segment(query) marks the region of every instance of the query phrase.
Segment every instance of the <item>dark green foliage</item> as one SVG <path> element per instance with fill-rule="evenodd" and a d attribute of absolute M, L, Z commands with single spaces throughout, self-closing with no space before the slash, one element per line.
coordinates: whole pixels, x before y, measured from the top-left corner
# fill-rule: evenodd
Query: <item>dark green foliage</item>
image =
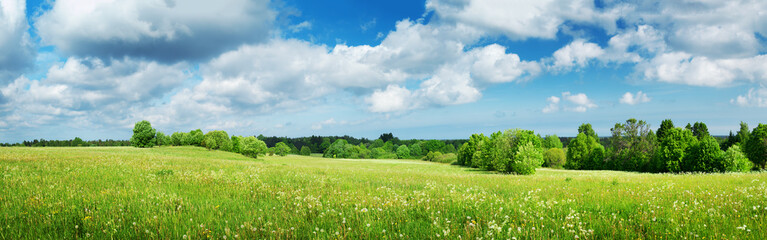
<path fill-rule="evenodd" d="M 182 144 L 182 139 L 186 133 L 182 132 L 174 132 L 171 136 L 171 144 L 175 146 L 181 146 Z"/>
<path fill-rule="evenodd" d="M 287 156 L 287 155 L 291 150 L 291 149 L 287 144 L 283 142 L 280 142 L 276 144 L 274 148 L 275 148 L 275 154 L 281 156 Z"/>
<path fill-rule="evenodd" d="M 411 157 L 410 154 L 410 150 L 406 145 L 402 145 L 398 147 L 396 151 L 397 157 L 400 159 L 407 159 Z"/>
<path fill-rule="evenodd" d="M 543 153 L 544 162 L 543 166 L 545 167 L 556 168 L 562 168 L 566 162 L 566 158 L 565 153 L 562 148 L 550 148 Z"/>
<path fill-rule="evenodd" d="M 202 145 L 206 148 L 210 150 L 216 150 L 231 151 L 232 147 L 231 140 L 226 132 L 221 130 L 215 130 L 209 132 L 204 135 Z"/>
<path fill-rule="evenodd" d="M 693 135 L 700 140 L 706 137 L 707 136 L 709 136 L 709 133 L 707 127 L 704 123 L 700 122 L 695 122 L 692 128 Z"/>
<path fill-rule="evenodd" d="M 683 159 L 682 166 L 682 171 L 689 172 L 724 172 L 726 169 L 723 163 L 723 153 L 720 148 L 717 141 L 712 136 L 705 136 L 699 141 L 690 147 Z"/>
<path fill-rule="evenodd" d="M 543 143 L 542 144 L 544 149 L 557 148 L 563 148 L 563 145 L 561 141 L 557 135 L 548 135 L 543 139 Z"/>
<path fill-rule="evenodd" d="M 265 143 L 257 138 L 252 136 L 246 137 L 238 137 L 240 149 L 241 154 L 246 156 L 256 158 L 259 154 L 263 154 L 267 152 L 267 148 Z"/>
<path fill-rule="evenodd" d="M 241 153 L 241 143 L 240 138 L 241 137 L 232 135 L 231 138 L 232 147 L 231 148 L 231 152 L 237 153 Z"/>
<path fill-rule="evenodd" d="M 353 146 L 347 143 L 347 141 L 342 139 L 338 139 L 332 144 L 327 148 L 323 155 L 323 157 L 330 158 L 345 158 L 348 156 L 347 149 L 351 148 Z"/>
<path fill-rule="evenodd" d="M 131 138 L 131 146 L 142 148 L 150 148 L 154 146 L 155 142 L 155 137 L 156 131 L 147 120 L 143 120 L 136 123 L 133 130 L 133 135 Z"/>
<path fill-rule="evenodd" d="M 671 119 L 666 119 L 662 121 L 662 122 L 656 133 L 657 137 L 657 139 L 661 139 L 666 136 L 666 134 L 669 130 L 674 128 L 674 125 Z"/>
<path fill-rule="evenodd" d="M 673 128 L 666 131 L 664 138 L 658 140 L 658 145 L 654 159 L 654 170 L 660 172 L 678 172 L 682 171 L 682 160 L 684 159 L 686 152 L 689 147 L 697 144 L 697 139 L 693 136 L 691 131 L 681 128 Z"/>
<path fill-rule="evenodd" d="M 427 140 L 423 145 L 424 148 L 426 152 L 438 151 L 442 151 L 445 146 L 445 142 L 438 140 Z"/>
<path fill-rule="evenodd" d="M 589 170 L 598 170 L 605 169 L 605 161 L 606 157 L 605 148 L 601 145 L 597 144 L 594 145 L 589 155 L 582 164 L 582 169 Z"/>
<path fill-rule="evenodd" d="M 394 139 L 394 137 L 392 133 L 384 133 L 379 136 L 379 139 L 383 141 L 381 142 L 387 142 L 393 139 Z"/>
<path fill-rule="evenodd" d="M 740 128 L 738 132 L 737 133 L 736 138 L 738 139 L 738 143 L 742 149 L 744 148 L 746 144 L 750 137 L 750 131 L 747 123 L 743 122 L 740 122 Z"/>
<path fill-rule="evenodd" d="M 80 138 L 79 137 L 75 137 L 72 141 L 72 144 L 70 145 L 77 147 L 87 146 L 87 143 Z"/>
<path fill-rule="evenodd" d="M 469 141 L 464 144 L 459 150 L 457 164 L 465 166 L 470 166 L 470 167 L 474 166 L 473 159 L 476 152 L 481 150 L 481 145 L 484 140 L 488 138 L 482 134 L 474 134 L 470 137 Z"/>
<path fill-rule="evenodd" d="M 443 147 L 443 152 L 446 153 L 455 153 L 456 150 L 454 145 L 452 144 L 446 144 L 444 148 Z"/>
<path fill-rule="evenodd" d="M 651 167 L 651 159 L 655 151 L 655 137 L 651 130 L 649 125 L 645 121 L 633 119 L 626 120 L 624 124 L 618 123 L 611 129 L 612 135 L 610 139 L 610 154 L 608 164 L 609 169 L 628 171 L 650 171 Z"/>
<path fill-rule="evenodd" d="M 301 150 L 300 151 L 300 155 L 307 156 L 311 155 L 311 151 L 309 147 L 307 146 L 302 146 Z"/>
<path fill-rule="evenodd" d="M 182 145 L 186 145 L 201 146 L 204 139 L 204 135 L 202 131 L 199 129 L 191 131 L 183 136 L 182 141 Z"/>
<path fill-rule="evenodd" d="M 758 168 L 764 169 L 767 162 L 767 124 L 759 124 L 750 134 L 745 146 L 745 153 L 749 160 L 755 164 Z"/>

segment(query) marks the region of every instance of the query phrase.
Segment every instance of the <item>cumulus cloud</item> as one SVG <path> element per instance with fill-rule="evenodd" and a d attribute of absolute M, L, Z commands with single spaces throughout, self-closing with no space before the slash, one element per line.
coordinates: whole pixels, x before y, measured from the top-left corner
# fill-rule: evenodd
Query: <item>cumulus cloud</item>
<path fill-rule="evenodd" d="M 569 92 L 564 92 L 561 94 L 561 98 L 554 96 L 547 98 L 548 105 L 542 109 L 542 113 L 549 113 L 556 112 L 562 109 L 566 111 L 579 112 L 585 112 L 589 109 L 598 107 L 594 102 L 588 98 L 586 94 L 583 93 L 573 94 Z"/>
<path fill-rule="evenodd" d="M 629 92 L 627 92 L 620 98 L 619 102 L 623 104 L 633 105 L 641 103 L 646 103 L 650 101 L 651 100 L 646 94 L 641 91 L 639 91 L 635 94 L 633 94 Z"/>
<path fill-rule="evenodd" d="M 183 71 L 187 66 L 180 64 L 168 65 L 129 59 L 112 61 L 110 66 L 98 59 L 84 58 L 68 58 L 65 63 L 56 65 L 49 69 L 46 78 L 39 80 L 30 80 L 22 76 L 7 86 L 0 88 L 0 92 L 6 99 L 6 103 L 1 104 L 0 120 L 11 126 L 27 126 L 32 127 L 45 124 L 71 124 L 73 119 L 85 124 L 84 126 L 125 126 L 136 120 L 131 116 L 139 109 L 146 108 L 179 85 L 188 76 Z"/>
<path fill-rule="evenodd" d="M 745 107 L 749 107 L 750 106 L 764 108 L 762 107 L 767 107 L 767 88 L 761 87 L 757 89 L 752 88 L 744 95 L 739 95 L 736 99 L 731 99 L 730 103 Z"/>
<path fill-rule="evenodd" d="M 29 67 L 33 64 L 35 53 L 32 49 L 33 45 L 27 32 L 29 27 L 25 13 L 26 8 L 25 1 L 21 0 L 8 0 L 6 1 L 0 1 L 0 50 L 0 80 L 0 84 L 9 82 L 16 78 L 21 71 Z"/>
<path fill-rule="evenodd" d="M 269 6 L 269 0 L 230 0 L 222 1 L 188 0 L 181 1 L 173 0 L 127 1 L 104 0 L 90 1 L 61 0 L 53 2 L 51 10 L 47 11 L 37 18 L 35 25 L 44 43 L 53 45 L 64 52 L 80 56 L 92 56 L 104 59 L 113 58 L 121 58 L 125 56 L 146 58 L 166 62 L 173 62 L 198 59 L 205 59 L 236 48 L 241 44 L 259 42 L 267 39 L 276 14 Z"/>
<path fill-rule="evenodd" d="M 553 57 L 553 64 L 552 68 L 560 70 L 563 69 L 570 69 L 575 66 L 581 67 L 585 67 L 591 59 L 594 59 L 603 55 L 606 52 L 600 47 L 597 44 L 586 42 L 582 39 L 577 39 L 564 47 L 554 52 Z"/>

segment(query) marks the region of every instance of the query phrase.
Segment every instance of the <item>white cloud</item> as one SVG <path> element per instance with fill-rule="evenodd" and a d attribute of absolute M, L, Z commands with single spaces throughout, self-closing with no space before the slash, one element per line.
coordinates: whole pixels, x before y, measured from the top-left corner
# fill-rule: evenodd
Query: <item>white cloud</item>
<path fill-rule="evenodd" d="M 651 100 L 646 94 L 641 91 L 639 91 L 635 94 L 633 94 L 629 92 L 627 92 L 620 98 L 619 102 L 623 104 L 633 105 L 641 103 L 646 103 L 650 101 Z"/>
<path fill-rule="evenodd" d="M 575 66 L 581 67 L 585 67 L 591 59 L 598 58 L 604 54 L 604 50 L 596 44 L 584 41 L 583 39 L 577 39 L 566 46 L 554 52 L 553 57 L 553 68 L 557 70 L 566 69 L 570 69 Z"/>
<path fill-rule="evenodd" d="M 290 26 L 289 29 L 294 33 L 300 32 L 306 30 L 308 30 L 312 28 L 312 26 L 311 22 L 305 21 L 295 25 Z"/>
<path fill-rule="evenodd" d="M 569 92 L 563 92 L 561 98 L 554 96 L 547 98 L 548 105 L 542 109 L 542 113 L 550 113 L 559 111 L 560 109 L 564 109 L 565 111 L 580 112 L 585 112 L 589 109 L 598 107 L 587 96 L 587 95 L 583 93 L 573 94 Z M 563 102 L 563 100 L 567 102 Z"/>
<path fill-rule="evenodd" d="M 733 59 L 713 59 L 703 56 L 694 56 L 690 54 L 682 52 L 672 52 L 656 55 L 650 62 L 637 65 L 637 69 L 642 71 L 644 77 L 648 79 L 656 79 L 663 82 L 677 83 L 696 86 L 721 87 L 730 86 L 735 80 L 746 80 L 754 82 L 767 82 L 767 55 L 761 55 L 749 58 Z"/>
<path fill-rule="evenodd" d="M 324 126 L 339 124 L 345 124 L 345 122 L 340 122 L 342 123 L 337 122 L 334 118 L 331 118 L 314 124 L 311 127 L 311 129 L 316 130 L 320 130 L 324 128 Z"/>
<path fill-rule="evenodd" d="M 375 90 L 372 95 L 366 98 L 365 101 L 370 105 L 368 109 L 372 112 L 393 112 L 409 110 L 416 108 L 416 107 L 412 92 L 406 88 L 394 85 L 390 85 L 384 90 Z"/>
<path fill-rule="evenodd" d="M 736 98 L 731 100 L 730 102 L 737 105 L 747 107 L 747 106 L 760 107 L 760 108 L 767 107 L 767 88 L 761 87 L 757 89 L 752 88 L 744 95 L 740 95 Z"/>
<path fill-rule="evenodd" d="M 171 0 L 129 1 L 103 0 L 88 1 L 66 0 L 59 0 L 54 2 L 51 10 L 47 11 L 37 18 L 35 25 L 44 43 L 54 45 L 62 51 L 79 56 L 93 56 L 105 59 L 127 56 L 147 58 L 167 62 L 173 62 L 197 59 L 205 59 L 235 48 L 242 44 L 257 42 L 267 39 L 276 15 L 270 8 L 268 0 L 229 0 L 223 1 L 189 0 L 180 1 Z"/>
<path fill-rule="evenodd" d="M 29 38 L 27 31 L 29 27 L 25 14 L 26 5 L 24 0 L 4 0 L 0 2 L 0 50 L 0 85 L 8 82 L 16 78 L 21 71 L 32 66 L 34 60 L 35 54 L 32 48 L 33 45 Z"/>

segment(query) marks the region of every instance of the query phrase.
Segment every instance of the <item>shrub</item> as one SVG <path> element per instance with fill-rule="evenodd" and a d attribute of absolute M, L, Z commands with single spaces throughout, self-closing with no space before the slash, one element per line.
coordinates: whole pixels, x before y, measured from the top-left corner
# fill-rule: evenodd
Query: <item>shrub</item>
<path fill-rule="evenodd" d="M 225 151 L 231 151 L 232 147 L 231 140 L 226 132 L 221 130 L 214 130 L 216 131 L 211 131 L 205 134 L 203 139 L 203 143 L 202 145 L 206 148 L 210 150 L 217 150 L 219 149 Z"/>
<path fill-rule="evenodd" d="M 323 155 L 323 157 L 330 158 L 345 158 L 348 156 L 347 149 L 353 146 L 346 141 L 347 140 L 342 139 L 338 139 L 328 147 L 325 151 Z"/>
<path fill-rule="evenodd" d="M 203 132 L 199 129 L 191 131 L 183 136 L 182 141 L 182 145 L 186 145 L 201 146 L 202 142 L 204 138 Z"/>
<path fill-rule="evenodd" d="M 267 149 L 266 144 L 262 141 L 252 136 L 238 138 L 240 147 L 240 152 L 244 155 L 250 157 L 257 158 L 258 154 L 266 153 Z"/>
<path fill-rule="evenodd" d="M 435 160 L 443 155 L 441 152 L 435 151 L 433 152 L 429 152 L 426 156 L 424 160 L 429 161 L 435 161 Z"/>
<path fill-rule="evenodd" d="M 517 174 L 526 175 L 534 174 L 536 168 L 540 167 L 543 163 L 543 156 L 539 148 L 535 147 L 532 142 L 529 142 L 524 145 L 520 147 L 514 158 L 514 161 L 511 166 L 512 171 Z"/>
<path fill-rule="evenodd" d="M 311 155 L 311 151 L 309 147 L 305 146 L 302 146 L 302 147 L 300 151 L 300 155 L 309 156 Z"/>
<path fill-rule="evenodd" d="M 398 147 L 396 153 L 398 158 L 401 159 L 406 159 L 410 158 L 410 150 L 406 145 L 402 145 Z"/>
<path fill-rule="evenodd" d="M 133 130 L 133 134 L 130 140 L 132 146 L 142 148 L 150 148 L 154 146 L 155 142 L 155 137 L 156 131 L 147 120 L 143 120 L 136 123 Z"/>
<path fill-rule="evenodd" d="M 543 153 L 544 161 L 544 165 L 542 166 L 553 168 L 561 168 L 565 165 L 566 159 L 565 152 L 560 148 L 551 148 L 549 149 Z"/>
<path fill-rule="evenodd" d="M 723 160 L 727 172 L 749 172 L 753 167 L 753 163 L 743 154 L 738 145 L 732 145 L 724 154 Z"/>
<path fill-rule="evenodd" d="M 688 149 L 682 163 L 682 170 L 686 172 L 725 172 L 725 167 L 723 163 L 723 153 L 720 148 L 716 139 L 708 135 L 702 135 L 700 141 L 689 148 Z"/>
<path fill-rule="evenodd" d="M 457 161 L 457 155 L 453 153 L 445 153 L 447 154 L 442 154 L 433 158 L 432 160 L 433 162 L 446 163 L 452 163 L 456 161 Z"/>
<path fill-rule="evenodd" d="M 230 151 L 236 153 L 241 153 L 240 137 L 232 135 L 231 138 L 231 142 L 232 146 Z"/>
<path fill-rule="evenodd" d="M 278 142 L 275 146 L 275 154 L 281 156 L 286 156 L 291 150 L 291 149 L 286 143 L 282 142 Z"/>
<path fill-rule="evenodd" d="M 544 148 L 548 149 L 553 148 L 563 148 L 563 145 L 561 141 L 557 135 L 549 135 L 544 138 L 542 143 L 543 147 Z"/>
<path fill-rule="evenodd" d="M 182 144 L 182 139 L 186 133 L 182 132 L 174 132 L 171 136 L 171 144 L 175 146 L 181 146 Z"/>

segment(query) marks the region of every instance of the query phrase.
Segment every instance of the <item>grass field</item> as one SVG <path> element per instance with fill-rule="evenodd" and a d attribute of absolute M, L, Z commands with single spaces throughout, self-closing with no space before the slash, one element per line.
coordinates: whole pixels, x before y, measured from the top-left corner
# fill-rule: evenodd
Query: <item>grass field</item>
<path fill-rule="evenodd" d="M 412 160 L 350 160 L 295 156 L 252 159 L 236 154 L 191 147 L 169 147 L 146 149 L 106 148 L 0 148 L 0 239 L 60 239 L 64 238 L 127 239 L 147 238 L 152 239 L 430 239 L 434 238 L 465 239 L 767 239 L 767 173 L 732 174 L 645 174 L 605 171 L 576 171 L 541 169 L 531 176 L 503 175 L 450 165 Z"/>

